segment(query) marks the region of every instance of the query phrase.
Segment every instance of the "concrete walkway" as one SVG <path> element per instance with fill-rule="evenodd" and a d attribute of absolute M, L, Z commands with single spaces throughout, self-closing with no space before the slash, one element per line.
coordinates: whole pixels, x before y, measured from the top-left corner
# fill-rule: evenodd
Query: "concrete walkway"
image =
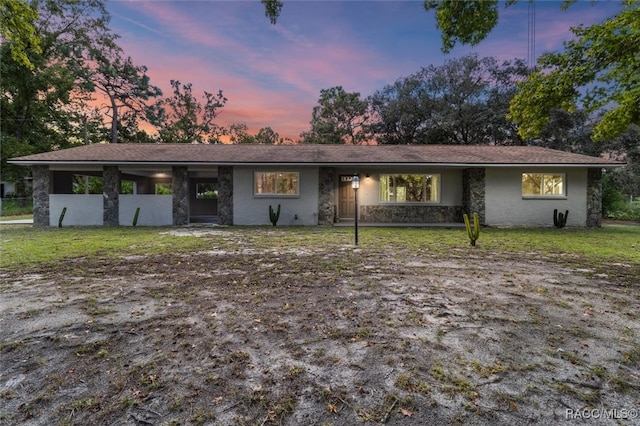
<path fill-rule="evenodd" d="M 359 222 L 357 227 L 419 227 L 442 228 L 465 228 L 465 223 L 397 223 L 375 222 Z M 354 227 L 354 220 L 342 219 L 338 222 L 333 224 L 334 227 Z"/>
<path fill-rule="evenodd" d="M 13 220 L 0 220 L 0 225 L 9 224 L 33 224 L 33 219 L 17 219 Z"/>

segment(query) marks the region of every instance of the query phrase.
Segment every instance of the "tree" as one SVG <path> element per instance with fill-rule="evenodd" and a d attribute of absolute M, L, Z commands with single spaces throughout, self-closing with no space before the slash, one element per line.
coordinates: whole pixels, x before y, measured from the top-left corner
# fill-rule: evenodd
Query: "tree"
<path fill-rule="evenodd" d="M 278 0 L 261 0 L 261 2 L 265 7 L 265 15 L 269 18 L 271 23 L 275 25 L 280 14 L 283 6 L 282 2 Z"/>
<path fill-rule="evenodd" d="M 464 44 L 477 45 L 488 35 L 498 22 L 498 0 L 468 0 L 464 1 L 454 0 L 424 0 L 424 7 L 426 11 L 435 10 L 437 28 L 441 29 L 442 49 L 443 53 L 449 53 L 458 42 Z M 516 0 L 508 0 L 507 5 L 514 4 Z"/>
<path fill-rule="evenodd" d="M 612 141 L 614 152 L 619 158 L 624 159 L 628 166 L 608 172 L 610 174 L 617 185 L 626 196 L 627 201 L 630 196 L 634 196 L 637 200 L 640 196 L 640 142 L 640 127 L 632 124 L 628 129 Z"/>
<path fill-rule="evenodd" d="M 261 128 L 258 132 L 255 137 L 257 143 L 262 144 L 268 144 L 273 145 L 278 144 L 280 139 L 278 134 L 270 127 L 264 127 L 266 128 Z"/>
<path fill-rule="evenodd" d="M 117 131 L 118 133 L 118 143 L 154 143 L 158 142 L 157 138 L 140 128 L 141 119 L 137 113 L 130 111 L 126 111 L 122 114 L 119 114 Z M 103 140 L 107 140 L 111 133 L 110 128 L 108 132 L 108 136 L 103 138 Z"/>
<path fill-rule="evenodd" d="M 89 72 L 87 83 L 105 96 L 108 102 L 103 105 L 111 119 L 110 129 L 110 143 L 118 143 L 118 136 L 119 116 L 125 111 L 132 115 L 133 121 L 146 118 L 148 108 L 146 102 L 151 98 L 159 96 L 163 93 L 159 88 L 150 84 L 149 78 L 146 74 L 147 68 L 143 66 L 134 65 L 131 57 L 122 58 L 122 50 L 117 46 L 113 45 L 106 49 L 94 50 L 91 55 L 95 67 Z"/>
<path fill-rule="evenodd" d="M 38 12 L 23 0 L 0 0 L 0 36 L 9 43 L 9 48 L 14 61 L 23 65 L 30 69 L 34 69 L 34 65 L 29 58 L 28 53 L 38 54 L 42 53 L 40 37 L 37 35 L 37 31 L 34 23 L 38 17 Z"/>
<path fill-rule="evenodd" d="M 319 105 L 313 108 L 310 132 L 306 132 L 301 135 L 305 143 L 344 144 L 359 144 L 369 139 L 368 125 L 367 102 L 360 99 L 360 94 L 356 92 L 348 93 L 340 85 L 329 89 L 322 89 L 320 94 Z"/>
<path fill-rule="evenodd" d="M 416 73 L 405 78 L 397 80 L 394 84 L 386 86 L 369 97 L 368 100 L 372 114 L 372 122 L 371 129 L 379 144 L 406 144 L 411 143 L 424 144 L 429 143 L 427 135 L 429 128 L 430 118 L 436 107 L 436 101 L 432 96 L 424 81 Z"/>
<path fill-rule="evenodd" d="M 248 133 L 248 127 L 246 123 L 236 123 L 230 125 L 227 131 L 230 138 L 231 144 L 256 144 L 257 142 L 255 138 Z"/>
<path fill-rule="evenodd" d="M 593 136 L 594 140 L 602 140 L 620 135 L 632 124 L 640 125 L 640 72 L 638 68 L 640 61 L 640 3 L 636 0 L 623 0 L 624 9 L 618 14 L 590 27 L 580 26 L 571 29 L 576 39 L 564 43 L 564 52 L 543 54 L 539 59 L 537 71 L 521 84 L 521 89 L 511 102 L 510 118 L 518 124 L 519 134 L 525 139 L 537 136 L 549 120 L 553 110 L 559 108 L 570 112 L 581 107 L 590 113 L 600 110 L 607 111 L 594 129 Z M 467 1 L 443 0 L 425 2 L 425 9 L 436 11 L 437 26 L 442 30 L 443 51 L 448 52 L 456 42 L 478 44 L 497 24 L 497 1 Z M 561 7 L 565 9 L 576 0 L 563 0 Z M 507 5 L 515 4 L 516 0 L 508 0 Z"/>
<path fill-rule="evenodd" d="M 216 95 L 205 91 L 202 98 L 204 102 L 203 104 L 194 96 L 191 83 L 182 84 L 177 80 L 171 80 L 170 84 L 173 89 L 173 96 L 159 100 L 153 107 L 149 117 L 151 121 L 158 129 L 161 142 L 178 143 L 209 143 L 217 141 L 222 131 L 214 122 L 219 113 L 227 101 L 220 89 Z"/>
<path fill-rule="evenodd" d="M 52 150 L 83 142 L 85 130 L 83 118 L 90 115 L 90 111 L 86 111 L 86 102 L 89 96 L 85 82 L 86 73 L 85 60 L 90 49 L 98 49 L 108 32 L 107 25 L 109 18 L 102 1 L 98 0 L 60 0 L 33 2 L 37 17 L 33 24 L 35 35 L 40 41 L 40 50 L 29 48 L 24 50 L 28 63 L 11 55 L 12 43 L 3 43 L 0 47 L 0 117 L 2 125 L 1 141 L 3 178 L 21 184 L 28 171 L 24 168 L 6 164 L 7 158 Z"/>
<path fill-rule="evenodd" d="M 377 92 L 368 99 L 375 116 L 371 126 L 380 144 L 416 143 L 469 144 L 521 144 L 514 127 L 505 119 L 510 99 L 515 91 L 516 83 L 526 75 L 527 69 L 522 61 L 506 62 L 498 64 L 495 58 L 479 58 L 475 54 L 448 61 L 441 67 L 429 66 Z"/>
<path fill-rule="evenodd" d="M 594 129 L 593 139 L 601 141 L 620 135 L 632 124 L 640 125 L 640 5 L 637 1 L 627 0 L 625 4 L 627 8 L 614 17 L 589 27 L 580 26 L 571 29 L 577 39 L 564 42 L 564 52 L 544 53 L 538 60 L 539 69 L 520 85 L 520 90 L 511 102 L 511 117 L 519 126 L 519 133 L 524 139 L 537 136 L 550 119 L 551 112 L 558 107 L 569 112 L 581 107 L 588 112 L 606 111 Z"/>

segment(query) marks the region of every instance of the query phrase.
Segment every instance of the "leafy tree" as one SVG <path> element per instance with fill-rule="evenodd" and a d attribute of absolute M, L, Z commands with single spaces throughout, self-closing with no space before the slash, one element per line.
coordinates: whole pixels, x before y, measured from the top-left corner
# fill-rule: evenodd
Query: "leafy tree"
<path fill-rule="evenodd" d="M 275 25 L 280 14 L 283 6 L 282 2 L 278 0 L 261 0 L 261 2 L 265 7 L 265 15 L 269 18 L 271 23 Z"/>
<path fill-rule="evenodd" d="M 429 142 L 427 134 L 429 130 L 430 119 L 436 107 L 436 102 L 426 85 L 419 75 L 415 74 L 398 80 L 394 84 L 386 86 L 368 98 L 372 115 L 372 121 L 371 130 L 380 144 L 401 144 L 414 143 L 423 144 Z"/>
<path fill-rule="evenodd" d="M 123 58 L 121 49 L 117 46 L 112 45 L 105 49 L 96 49 L 91 54 L 95 67 L 89 71 L 87 83 L 105 96 L 108 101 L 103 105 L 106 110 L 106 114 L 111 118 L 110 133 L 110 143 L 118 143 L 118 130 L 120 115 L 126 111 L 132 116 L 133 120 L 146 118 L 148 108 L 146 103 L 150 98 L 159 96 L 163 93 L 159 88 L 149 83 L 149 78 L 146 74 L 147 68 L 143 66 L 134 65 L 131 57 Z"/>
<path fill-rule="evenodd" d="M 14 61 L 23 65 L 30 69 L 34 69 L 34 65 L 29 58 L 28 53 L 30 51 L 34 54 L 38 54 L 42 53 L 40 36 L 38 36 L 34 23 L 38 16 L 38 12 L 23 0 L 0 0 L 0 36 L 9 43 L 9 48 L 11 56 Z"/>
<path fill-rule="evenodd" d="M 230 125 L 227 132 L 230 137 L 231 144 L 254 144 L 258 143 L 255 138 L 248 133 L 248 127 L 246 123 L 236 123 Z"/>
<path fill-rule="evenodd" d="M 640 127 L 632 124 L 626 131 L 611 141 L 612 147 L 612 155 L 625 160 L 627 164 L 626 168 L 617 169 L 609 172 L 612 178 L 627 197 L 632 196 L 637 199 L 640 197 Z"/>
<path fill-rule="evenodd" d="M 479 58 L 475 55 L 469 55 L 462 58 L 448 61 L 441 67 L 430 66 L 375 93 L 369 99 L 374 118 L 371 126 L 379 143 L 386 144 L 413 143 L 474 144 L 520 144 L 521 140 L 515 136 L 515 127 L 505 119 L 510 99 L 517 88 L 515 83 L 526 76 L 527 70 L 522 61 L 506 62 L 500 65 L 494 58 Z"/>
<path fill-rule="evenodd" d="M 29 169 L 6 164 L 7 158 L 67 147 L 75 143 L 83 143 L 85 129 L 82 117 L 87 117 L 86 105 L 87 95 L 85 59 L 90 49 L 97 49 L 109 33 L 107 26 L 109 18 L 101 0 L 88 0 L 81 2 L 74 0 L 33 2 L 38 18 L 34 21 L 35 35 L 40 41 L 40 52 L 35 49 L 27 49 L 23 51 L 30 63 L 15 58 L 11 53 L 12 43 L 3 43 L 1 48 L 0 75 L 0 117 L 2 124 L 2 160 L 3 178 L 20 184 Z"/>
<path fill-rule="evenodd" d="M 274 145 L 279 143 L 279 135 L 270 127 L 264 127 L 266 128 L 261 128 L 258 132 L 255 137 L 257 143 L 262 144 L 269 144 Z"/>
<path fill-rule="evenodd" d="M 360 94 L 356 92 L 348 93 L 340 85 L 332 88 L 321 90 L 318 106 L 313 109 L 310 131 L 301 135 L 305 143 L 344 144 L 359 144 L 369 139 L 368 123 L 367 102 L 360 99 Z"/>
<path fill-rule="evenodd" d="M 477 45 L 488 35 L 498 22 L 498 0 L 469 0 L 465 1 L 453 0 L 424 0 L 424 7 L 426 11 L 435 10 L 437 28 L 441 29 L 442 51 L 447 54 L 454 48 L 457 42 L 464 44 Z M 515 0 L 508 0 L 507 5 L 514 4 Z"/>
<path fill-rule="evenodd" d="M 564 43 L 564 52 L 543 54 L 538 61 L 538 69 L 521 85 L 521 89 L 511 102 L 510 118 L 518 124 L 518 133 L 525 139 L 538 136 L 549 120 L 553 110 L 560 108 L 570 112 L 582 107 L 589 113 L 601 110 L 607 111 L 593 130 L 593 138 L 598 141 L 614 137 L 625 131 L 630 124 L 640 124 L 640 73 L 637 68 L 640 61 L 640 3 L 636 0 L 623 0 L 623 11 L 597 24 L 587 27 L 581 25 L 572 29 L 576 39 Z M 437 25 L 442 31 L 443 51 L 449 52 L 456 42 L 478 44 L 496 26 L 498 1 L 469 1 L 443 0 L 438 1 L 424 1 L 425 10 L 435 10 Z M 560 4 L 564 10 L 576 0 L 565 0 Z M 514 4 L 517 0 L 507 0 L 506 6 Z"/>
<path fill-rule="evenodd" d="M 572 111 L 582 105 L 587 112 L 606 111 L 594 129 L 594 139 L 600 141 L 617 136 L 625 131 L 630 124 L 640 124 L 640 32 L 640 2 L 627 0 L 625 10 L 601 23 L 588 27 L 580 26 L 571 29 L 577 39 L 564 42 L 564 52 L 545 53 L 538 59 L 539 70 L 533 73 L 528 80 L 522 83 L 520 92 L 516 94 L 511 104 L 511 118 L 519 125 L 519 133 L 524 138 L 537 136 L 549 120 L 552 110 L 556 108 Z"/>
<path fill-rule="evenodd" d="M 179 143 L 208 143 L 217 141 L 222 129 L 213 122 L 218 115 L 220 110 L 228 100 L 223 95 L 222 90 L 215 94 L 204 91 L 202 103 L 194 96 L 191 83 L 182 84 L 177 80 L 171 80 L 170 84 L 173 89 L 173 96 L 159 100 L 154 106 L 150 114 L 150 121 L 159 129 L 159 137 L 162 142 Z"/>
<path fill-rule="evenodd" d="M 556 109 L 551 112 L 549 121 L 541 131 L 538 137 L 530 139 L 528 142 L 536 145 L 559 150 L 597 156 L 606 151 L 613 149 L 613 143 L 594 144 L 591 140 L 593 129 L 595 123 L 584 110 L 578 110 L 573 112 L 569 112 L 560 109 Z"/>
<path fill-rule="evenodd" d="M 130 111 L 127 111 L 119 116 L 118 123 L 118 139 L 120 143 L 154 143 L 158 141 L 157 138 L 151 135 L 144 130 L 140 128 L 140 119 L 138 114 Z M 108 139 L 107 137 L 103 137 L 103 140 Z M 110 129 L 109 132 L 104 132 L 110 135 Z"/>

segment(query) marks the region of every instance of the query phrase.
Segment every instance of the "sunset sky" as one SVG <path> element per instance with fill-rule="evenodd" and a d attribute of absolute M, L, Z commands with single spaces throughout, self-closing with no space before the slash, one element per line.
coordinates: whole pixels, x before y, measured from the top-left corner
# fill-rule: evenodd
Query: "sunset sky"
<path fill-rule="evenodd" d="M 321 90 L 342 85 L 347 92 L 359 92 L 363 98 L 403 77 L 430 65 L 440 66 L 449 60 L 475 51 L 480 57 L 493 56 L 501 60 L 527 57 L 527 0 L 507 8 L 501 7 L 498 27 L 477 47 L 457 47 L 448 55 L 443 55 L 433 12 L 426 13 L 420 1 L 284 1 L 284 7 L 276 25 L 272 25 L 264 13 L 264 8 L 259 1 L 108 1 L 107 7 L 112 16 L 111 29 L 122 37 L 118 42 L 137 65 L 147 65 L 151 83 L 161 88 L 166 96 L 170 95 L 169 81 L 173 79 L 193 84 L 194 93 L 200 96 L 204 90 L 215 93 L 220 89 L 229 100 L 217 120 L 217 124 L 246 123 L 252 135 L 263 127 L 270 127 L 284 137 L 296 140 L 301 132 L 309 129 L 312 110 L 317 104 Z M 558 1 L 536 1 L 536 54 L 562 48 L 562 42 L 570 37 L 569 28 L 580 23 L 589 24 L 600 22 L 620 9 L 619 2 L 607 1 L 591 5 L 591 1 L 582 1 L 563 12 Z"/>

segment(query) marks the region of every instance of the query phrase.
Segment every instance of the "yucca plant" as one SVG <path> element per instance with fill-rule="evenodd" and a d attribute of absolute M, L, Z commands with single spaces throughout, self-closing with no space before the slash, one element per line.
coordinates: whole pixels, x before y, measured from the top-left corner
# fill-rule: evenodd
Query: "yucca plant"
<path fill-rule="evenodd" d="M 466 214 L 463 215 L 464 220 L 467 232 L 472 246 L 476 246 L 476 241 L 479 237 L 479 232 L 480 228 L 478 215 L 475 211 L 473 214 L 473 226 L 471 226 L 470 220 L 468 215 Z"/>

